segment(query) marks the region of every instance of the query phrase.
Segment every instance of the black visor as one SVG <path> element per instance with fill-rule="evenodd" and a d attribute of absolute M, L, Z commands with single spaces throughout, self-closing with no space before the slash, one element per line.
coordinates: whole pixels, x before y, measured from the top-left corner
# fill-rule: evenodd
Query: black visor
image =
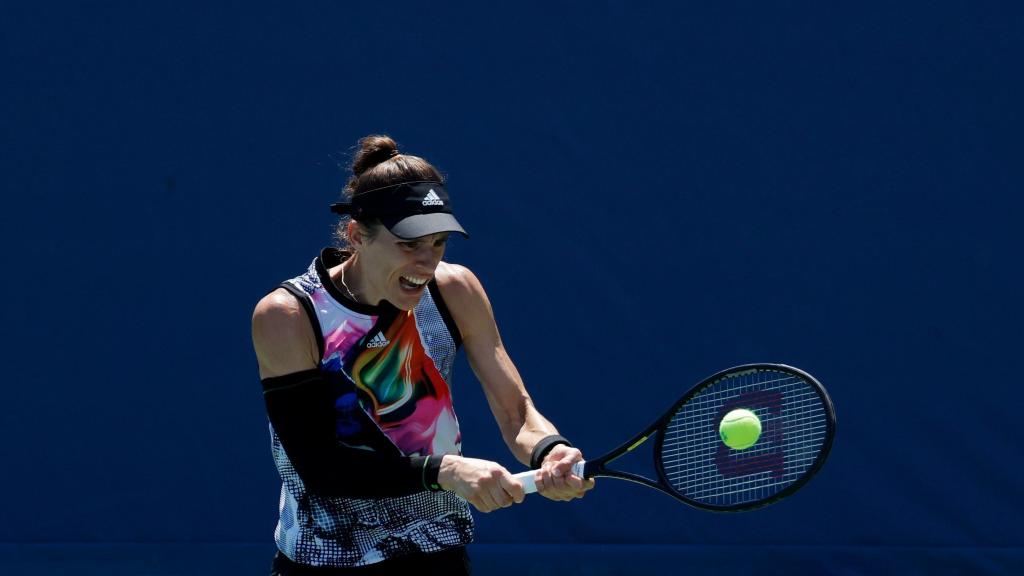
<path fill-rule="evenodd" d="M 450 198 L 443 185 L 437 182 L 408 182 L 355 194 L 350 202 L 339 202 L 331 205 L 332 212 L 351 215 L 357 220 L 369 218 L 376 218 L 395 236 L 405 239 L 416 238 L 441 232 L 457 232 L 468 238 L 468 234 L 457 221 L 452 214 Z"/>

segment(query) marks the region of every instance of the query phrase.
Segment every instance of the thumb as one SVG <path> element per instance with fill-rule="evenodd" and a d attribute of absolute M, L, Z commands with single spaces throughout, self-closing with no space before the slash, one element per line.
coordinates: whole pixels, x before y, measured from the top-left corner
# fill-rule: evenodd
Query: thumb
<path fill-rule="evenodd" d="M 499 481 L 500 485 L 505 491 L 517 504 L 523 502 L 525 498 L 525 492 L 521 482 L 513 477 L 511 473 L 507 472 L 501 476 Z"/>
<path fill-rule="evenodd" d="M 552 470 L 553 474 L 557 477 L 569 476 L 571 472 L 574 463 L 574 459 L 570 456 L 567 456 L 553 464 Z"/>

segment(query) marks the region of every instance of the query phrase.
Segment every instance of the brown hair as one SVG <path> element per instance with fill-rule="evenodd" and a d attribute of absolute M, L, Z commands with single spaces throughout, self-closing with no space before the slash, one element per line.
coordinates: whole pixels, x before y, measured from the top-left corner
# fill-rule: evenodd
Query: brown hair
<path fill-rule="evenodd" d="M 352 175 L 343 190 L 344 195 L 349 198 L 364 192 L 405 182 L 432 181 L 443 183 L 443 178 L 437 169 L 425 160 L 416 156 L 401 154 L 395 141 L 387 135 L 370 135 L 360 139 L 358 143 L 359 148 L 353 158 L 351 166 Z M 335 235 L 343 246 L 348 246 L 347 227 L 350 217 L 343 216 L 337 226 Z M 379 229 L 380 224 L 376 219 L 368 220 L 356 221 L 365 228 L 371 240 Z"/>

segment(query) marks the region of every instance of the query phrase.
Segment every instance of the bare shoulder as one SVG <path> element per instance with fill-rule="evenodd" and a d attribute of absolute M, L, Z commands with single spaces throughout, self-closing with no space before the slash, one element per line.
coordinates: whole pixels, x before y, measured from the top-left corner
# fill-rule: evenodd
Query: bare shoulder
<path fill-rule="evenodd" d="M 265 296 L 258 302 L 253 313 L 253 326 L 254 334 L 258 332 L 263 336 L 270 336 L 274 333 L 295 328 L 301 320 L 305 320 L 306 315 L 299 301 L 293 295 L 283 288 L 279 288 Z"/>
<path fill-rule="evenodd" d="M 463 265 L 441 262 L 435 272 L 435 277 L 438 287 L 446 298 L 450 295 L 454 297 L 486 296 L 482 285 L 474 273 Z"/>
<path fill-rule="evenodd" d="M 279 288 L 261 299 L 254 309 L 252 320 L 252 337 L 260 367 L 261 377 L 277 376 L 316 367 L 318 349 L 310 321 L 300 302 L 291 293 Z"/>
<path fill-rule="evenodd" d="M 471 338 L 476 334 L 493 332 L 494 318 L 490 303 L 482 284 L 475 274 L 463 265 L 441 262 L 435 272 L 435 276 L 439 290 L 461 333 L 464 340 Z"/>

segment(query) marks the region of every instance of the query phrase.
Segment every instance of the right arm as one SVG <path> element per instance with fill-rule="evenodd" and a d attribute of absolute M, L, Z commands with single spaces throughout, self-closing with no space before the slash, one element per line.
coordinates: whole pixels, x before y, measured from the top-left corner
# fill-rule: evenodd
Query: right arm
<path fill-rule="evenodd" d="M 335 436 L 336 418 L 330 383 L 319 370 L 317 342 L 309 319 L 298 300 L 285 290 L 279 289 L 259 301 L 253 315 L 252 332 L 268 416 L 292 465 L 310 492 L 318 495 L 363 498 L 402 496 L 431 489 L 436 483 L 437 471 L 441 462 L 439 457 L 409 457 L 347 447 L 338 443 Z"/>
<path fill-rule="evenodd" d="M 345 447 L 336 441 L 334 403 L 328 383 L 319 372 L 319 349 L 309 318 L 297 299 L 286 290 L 278 289 L 262 299 L 253 313 L 252 334 L 269 418 L 293 466 L 307 488 L 314 494 L 362 498 L 399 496 L 440 488 L 455 492 L 484 513 L 523 500 L 522 486 L 498 463 L 452 455 L 421 457 L 407 457 Z"/>

